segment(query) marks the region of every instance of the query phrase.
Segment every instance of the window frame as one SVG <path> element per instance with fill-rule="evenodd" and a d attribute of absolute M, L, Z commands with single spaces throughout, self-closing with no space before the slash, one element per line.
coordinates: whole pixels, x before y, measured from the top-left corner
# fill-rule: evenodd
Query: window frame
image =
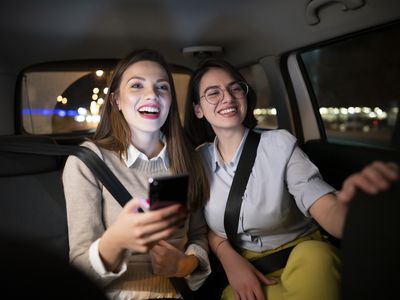
<path fill-rule="evenodd" d="M 14 105 L 15 103 L 14 116 L 16 134 L 27 135 L 50 136 L 57 139 L 65 140 L 78 138 L 79 139 L 90 136 L 94 133 L 89 130 L 86 130 L 62 133 L 57 133 L 35 134 L 28 132 L 24 127 L 22 110 L 23 108 L 23 92 L 22 94 L 24 73 L 30 72 L 73 71 L 84 71 L 97 70 L 100 68 L 114 69 L 118 63 L 120 59 L 87 59 L 85 60 L 76 60 L 58 61 L 41 63 L 29 66 L 25 68 L 18 74 Z M 193 71 L 186 67 L 175 64 L 169 64 L 171 72 L 174 74 L 186 74 L 190 76 Z"/>
<path fill-rule="evenodd" d="M 312 84 L 301 56 L 305 52 L 314 50 L 355 38 L 375 32 L 383 31 L 388 28 L 400 25 L 400 20 L 395 21 L 361 30 L 303 47 L 289 52 L 283 55 L 281 60 L 282 71 L 291 101 L 296 107 L 293 111 L 293 118 L 299 122 L 296 126 L 301 127 L 295 132 L 301 132 L 304 143 L 310 140 L 321 140 L 330 143 L 335 144 L 352 145 L 378 149 L 395 150 L 395 146 L 376 145 L 366 142 L 353 141 L 329 138 L 326 131 L 319 109 L 318 101 L 313 89 Z"/>

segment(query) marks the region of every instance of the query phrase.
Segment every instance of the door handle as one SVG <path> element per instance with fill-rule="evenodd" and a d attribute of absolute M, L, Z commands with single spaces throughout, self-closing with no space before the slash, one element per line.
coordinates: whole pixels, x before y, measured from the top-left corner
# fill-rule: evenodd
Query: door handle
<path fill-rule="evenodd" d="M 318 15 L 320 9 L 327 6 L 332 5 L 330 4 L 340 3 L 343 11 L 354 10 L 355 10 L 365 5 L 364 0 L 312 0 L 307 4 L 306 9 L 305 18 L 307 23 L 310 25 L 315 25 L 319 23 L 320 19 Z"/>

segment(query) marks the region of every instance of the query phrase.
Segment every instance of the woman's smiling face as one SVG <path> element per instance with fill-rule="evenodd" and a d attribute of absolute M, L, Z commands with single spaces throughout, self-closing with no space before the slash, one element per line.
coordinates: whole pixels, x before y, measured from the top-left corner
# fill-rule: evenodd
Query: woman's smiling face
<path fill-rule="evenodd" d="M 167 119 L 172 100 L 171 93 L 171 87 L 169 82 L 167 73 L 162 66 L 155 62 L 151 61 L 139 61 L 127 68 L 122 77 L 119 89 L 116 95 L 116 102 L 120 111 L 122 112 L 133 134 L 136 132 L 144 132 L 153 133 L 159 131 L 162 126 Z"/>
<path fill-rule="evenodd" d="M 204 74 L 200 81 L 199 90 L 199 96 L 202 97 L 199 104 L 195 105 L 195 113 L 198 118 L 205 117 L 215 131 L 219 129 L 231 129 L 241 127 L 247 111 L 247 101 L 246 97 L 237 100 L 229 91 L 229 87 L 237 81 L 225 70 L 218 68 L 212 68 Z M 223 91 L 223 98 L 220 102 L 213 104 L 208 103 L 203 96 L 208 90 L 218 88 Z"/>

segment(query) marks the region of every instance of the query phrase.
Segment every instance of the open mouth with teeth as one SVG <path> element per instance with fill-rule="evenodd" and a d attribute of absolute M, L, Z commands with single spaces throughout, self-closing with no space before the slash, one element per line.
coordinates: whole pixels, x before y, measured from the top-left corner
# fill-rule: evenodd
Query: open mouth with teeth
<path fill-rule="evenodd" d="M 148 118 L 153 119 L 158 118 L 160 114 L 160 109 L 159 107 L 149 106 L 143 106 L 138 109 L 138 111 L 144 118 Z"/>
<path fill-rule="evenodd" d="M 220 114 L 224 116 L 229 116 L 234 115 L 237 111 L 237 107 L 228 107 L 230 108 L 226 108 L 219 111 L 219 115 Z"/>

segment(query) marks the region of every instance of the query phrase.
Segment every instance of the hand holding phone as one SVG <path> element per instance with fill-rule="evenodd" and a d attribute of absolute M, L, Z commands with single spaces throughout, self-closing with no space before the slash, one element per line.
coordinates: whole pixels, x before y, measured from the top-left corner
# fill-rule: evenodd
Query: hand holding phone
<path fill-rule="evenodd" d="M 149 188 L 150 210 L 154 210 L 174 204 L 178 203 L 182 204 L 185 208 L 187 207 L 188 185 L 188 174 L 182 174 L 180 175 L 176 175 L 160 177 L 152 178 L 149 179 Z"/>

